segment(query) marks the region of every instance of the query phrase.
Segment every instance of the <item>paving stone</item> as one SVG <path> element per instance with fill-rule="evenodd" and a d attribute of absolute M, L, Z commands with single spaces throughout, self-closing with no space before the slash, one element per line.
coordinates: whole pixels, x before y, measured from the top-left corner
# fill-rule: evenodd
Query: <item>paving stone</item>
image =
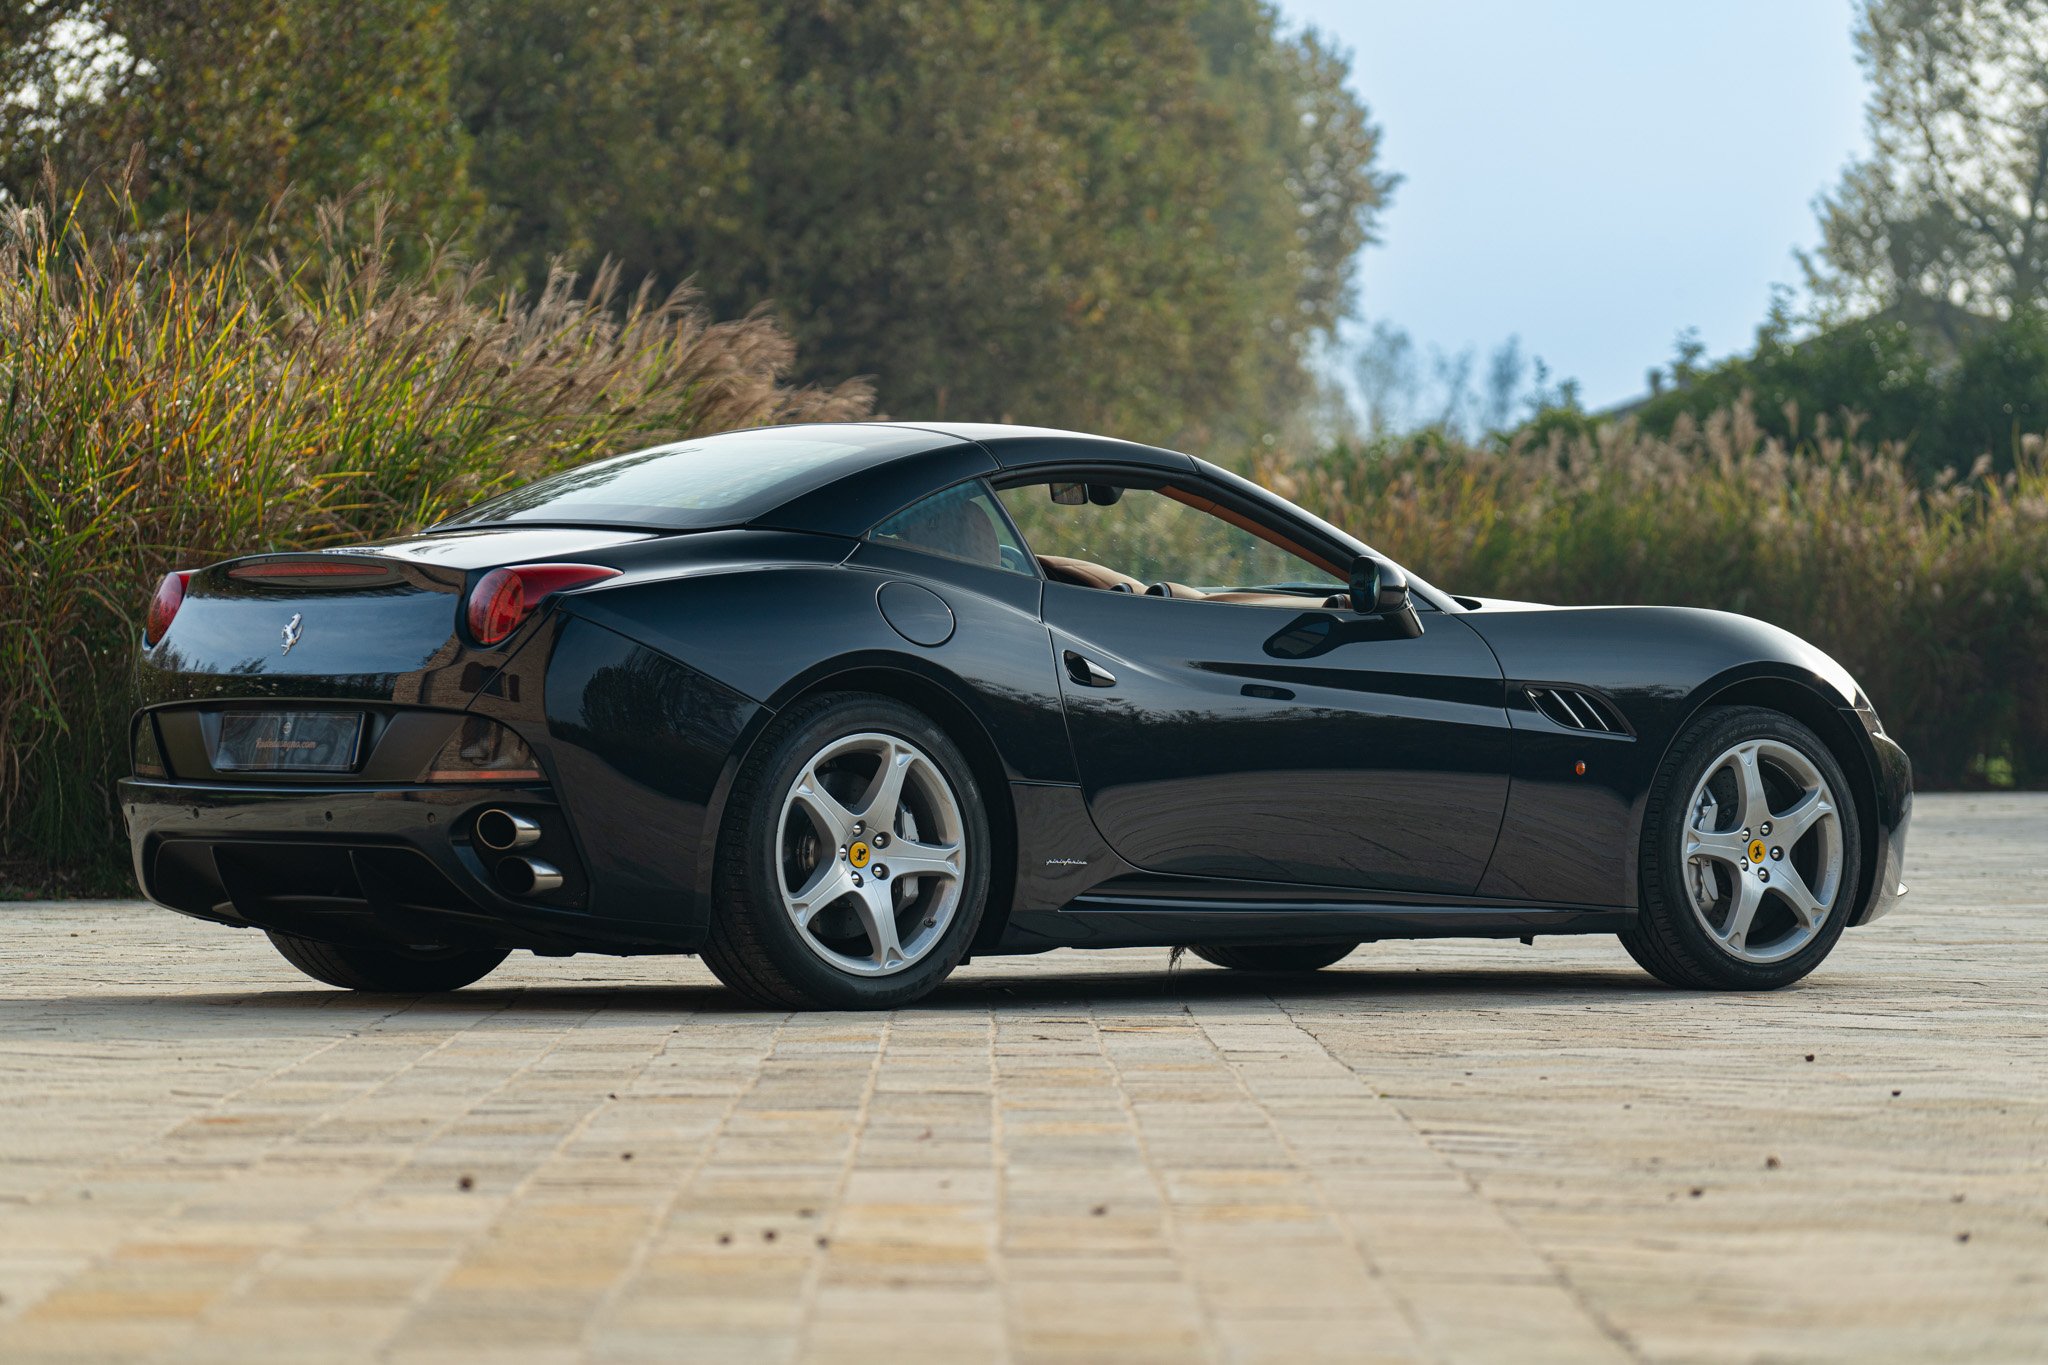
<path fill-rule="evenodd" d="M 1764 996 L 1698 996 L 1657 987 L 1609 941 L 1383 943 L 1307 979 L 1252 979 L 1151 950 L 979 961 L 925 1006 L 888 1015 L 789 1015 L 744 1009 L 690 959 L 515 958 L 478 987 L 438 1000 L 353 996 L 304 981 L 260 940 L 126 902 L 0 906 L 0 1362 L 568 1362 L 1161 1361 L 2048 1360 L 2048 796 L 1921 797 L 1904 906 L 1795 989 Z"/>

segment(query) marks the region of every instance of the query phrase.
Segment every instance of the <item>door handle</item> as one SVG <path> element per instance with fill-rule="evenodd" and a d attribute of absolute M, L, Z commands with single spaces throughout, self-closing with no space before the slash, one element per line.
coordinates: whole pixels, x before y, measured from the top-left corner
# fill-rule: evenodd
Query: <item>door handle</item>
<path fill-rule="evenodd" d="M 1102 688 L 1114 686 L 1117 680 L 1115 676 L 1075 651 L 1067 649 L 1062 655 L 1069 677 L 1078 685 Z"/>

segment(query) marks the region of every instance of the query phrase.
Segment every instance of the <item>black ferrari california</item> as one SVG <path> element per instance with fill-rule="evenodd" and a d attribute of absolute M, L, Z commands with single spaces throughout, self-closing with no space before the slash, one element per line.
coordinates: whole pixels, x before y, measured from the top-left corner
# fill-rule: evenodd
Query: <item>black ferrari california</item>
<path fill-rule="evenodd" d="M 1684 989 L 1767 989 L 1793 982 L 1897 899 L 1911 798 L 1909 765 L 1852 679 L 1821 651 L 1777 627 L 1721 611 L 1652 607 L 1557 608 L 1439 591 L 1344 532 L 1227 470 L 1165 449 L 1049 430 L 952 422 L 759 428 L 601 460 L 509 492 L 407 539 L 359 548 L 250 556 L 165 577 L 147 615 L 125 811 L 138 881 L 154 902 L 196 918 L 264 931 L 289 962 L 323 983 L 373 991 L 446 991 L 478 980 L 517 948 L 544 955 L 698 953 L 733 990 L 767 1007 L 888 1007 L 921 998 L 970 957 L 1072 948 L 1183 945 L 1219 966 L 1255 972 L 1313 971 L 1381 938 L 1613 933 L 1651 974 Z"/>

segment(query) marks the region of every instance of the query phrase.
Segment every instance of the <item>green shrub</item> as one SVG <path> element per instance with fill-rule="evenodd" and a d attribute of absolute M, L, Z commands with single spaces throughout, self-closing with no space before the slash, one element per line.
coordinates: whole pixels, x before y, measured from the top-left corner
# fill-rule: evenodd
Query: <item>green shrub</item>
<path fill-rule="evenodd" d="M 481 277 L 443 258 L 401 271 L 382 221 L 326 214 L 326 246 L 296 270 L 245 256 L 203 255 L 148 233 L 115 245 L 87 234 L 75 216 L 17 207 L 0 216 L 0 886 L 87 889 L 120 885 L 121 841 L 111 801 L 113 779 L 126 772 L 125 733 L 141 614 L 162 572 L 277 546 L 316 546 L 382 536 L 428 521 L 491 490 L 585 458 L 681 435 L 771 422 L 865 416 L 871 403 L 864 385 L 804 391 L 781 382 L 794 360 L 792 343 L 766 317 L 711 323 L 688 293 L 621 297 L 614 273 L 583 286 L 557 275 L 535 302 L 481 295 Z"/>
<path fill-rule="evenodd" d="M 1912 758 L 1921 787 L 2048 783 L 2048 461 L 2038 436 L 2020 441 L 2015 472 L 1995 477 L 1981 460 L 1970 477 L 1917 481 L 1898 450 L 1824 437 L 1791 446 L 1765 433 L 1740 405 L 1699 424 L 1682 415 L 1667 438 L 1612 424 L 1585 436 L 1488 448 L 1443 444 L 1346 450 L 1257 471 L 1263 480 L 1361 536 L 1447 591 L 1563 603 L 1666 603 L 1724 609 L 1772 621 L 1813 641 L 1855 674 Z"/>
<path fill-rule="evenodd" d="M 1640 430 L 1669 435 L 1682 414 L 1696 422 L 1743 401 L 1751 405 L 1763 431 L 1782 440 L 1795 441 L 1819 419 L 1853 430 L 1872 443 L 1898 443 L 1906 466 L 1928 479 L 1947 469 L 1968 470 L 1979 456 L 1989 456 L 2000 473 L 2012 469 L 2023 435 L 2048 429 L 2048 316 L 2027 308 L 2004 320 L 1969 318 L 1952 338 L 1889 313 L 1851 321 L 1795 343 L 1768 327 L 1754 352 L 1728 359 L 1636 405 L 1627 412 Z"/>

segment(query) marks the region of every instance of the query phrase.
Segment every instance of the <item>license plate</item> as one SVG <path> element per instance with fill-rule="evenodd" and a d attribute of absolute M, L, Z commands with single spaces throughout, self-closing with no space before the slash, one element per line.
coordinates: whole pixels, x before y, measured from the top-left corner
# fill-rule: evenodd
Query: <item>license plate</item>
<path fill-rule="evenodd" d="M 352 771 L 357 764 L 364 719 L 359 711 L 229 711 L 222 714 L 213 760 L 216 771 L 282 771 L 333 772 Z"/>

